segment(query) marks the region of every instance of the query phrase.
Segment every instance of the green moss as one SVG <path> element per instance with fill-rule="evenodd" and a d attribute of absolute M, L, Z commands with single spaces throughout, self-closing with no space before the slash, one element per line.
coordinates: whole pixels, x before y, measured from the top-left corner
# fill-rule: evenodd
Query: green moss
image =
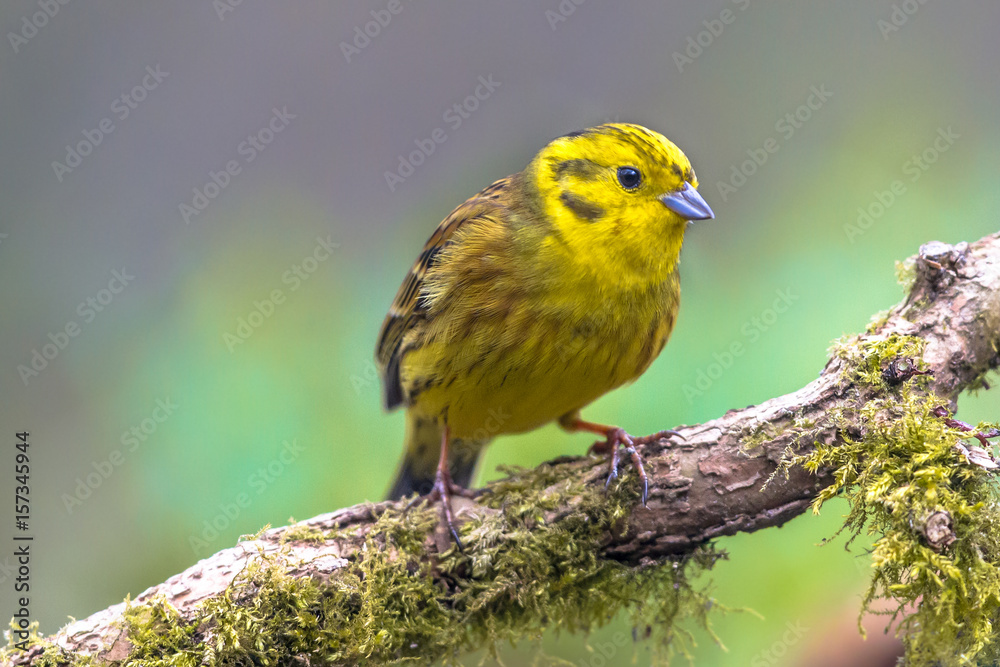
<path fill-rule="evenodd" d="M 327 537 L 327 533 L 320 529 L 310 525 L 293 521 L 282 533 L 281 538 L 283 542 L 303 542 L 322 543 L 326 541 Z"/>
<path fill-rule="evenodd" d="M 867 333 L 872 333 L 882 327 L 888 320 L 890 312 L 889 310 L 883 310 L 876 313 L 871 317 L 866 329 Z"/>
<path fill-rule="evenodd" d="M 778 438 L 786 432 L 789 426 L 778 426 L 773 423 L 767 423 L 763 424 L 757 424 L 743 429 L 739 436 L 741 447 L 744 451 L 749 452 L 765 444 L 773 441 Z"/>
<path fill-rule="evenodd" d="M 8 664 L 14 657 L 22 652 L 21 647 L 25 646 L 34 651 L 41 649 L 41 653 L 34 660 L 32 664 L 36 667 L 56 667 L 67 664 L 71 659 L 57 645 L 38 634 L 39 623 L 36 621 L 31 623 L 27 629 L 29 635 L 22 645 L 20 638 L 15 636 L 14 632 L 20 629 L 13 618 L 10 624 L 10 632 L 7 645 L 0 649 L 0 664 Z M 80 658 L 75 664 L 86 667 L 96 664 L 92 658 Z"/>
<path fill-rule="evenodd" d="M 811 441 L 821 429 L 820 424 L 815 420 L 787 410 L 784 416 L 773 421 L 742 429 L 739 437 L 742 450 L 747 453 L 765 444 L 773 442 L 781 437 L 786 439 L 786 451 L 789 455 L 803 442 L 811 443 Z"/>
<path fill-rule="evenodd" d="M 890 387 L 883 376 L 883 372 L 892 361 L 907 359 L 913 359 L 919 370 L 926 370 L 926 364 L 920 359 L 926 342 L 918 337 L 891 334 L 888 338 L 862 341 L 857 337 L 846 337 L 834 342 L 830 349 L 831 354 L 846 361 L 842 377 L 844 381 L 868 386 L 876 390 L 885 390 Z M 923 376 L 919 376 L 913 380 L 921 387 L 924 383 Z"/>
<path fill-rule="evenodd" d="M 978 395 L 979 392 L 990 389 L 992 386 L 996 385 L 999 377 L 995 371 L 991 369 L 982 373 L 971 382 L 967 390 L 973 396 Z"/>
<path fill-rule="evenodd" d="M 128 639 L 136 649 L 129 664 L 137 667 L 156 664 L 183 667 L 197 667 L 199 657 L 188 648 L 198 633 L 198 625 L 183 622 L 178 611 L 161 597 L 150 602 L 137 605 L 126 600 L 125 625 L 128 629 Z"/>
<path fill-rule="evenodd" d="M 133 647 L 128 664 L 144 667 L 218 665 L 349 664 L 427 663 L 428 659 L 451 662 L 465 652 L 483 648 L 493 655 L 503 643 L 538 639 L 548 628 L 584 633 L 601 626 L 623 611 L 630 613 L 637 629 L 664 661 L 692 646 L 691 627 L 709 628 L 710 613 L 719 606 L 702 590 L 694 589 L 688 580 L 711 566 L 720 555 L 706 548 L 687 558 L 634 567 L 600 557 L 601 547 L 611 531 L 622 531 L 637 499 L 637 480 L 630 471 L 608 494 L 586 486 L 577 475 L 546 465 L 531 471 L 515 470 L 511 476 L 491 486 L 478 501 L 488 509 L 462 526 L 465 553 L 454 548 L 436 557 L 427 554 L 427 539 L 440 521 L 437 506 L 385 511 L 363 538 L 356 527 L 328 533 L 292 527 L 293 537 L 363 541 L 361 548 L 329 581 L 290 577 L 289 544 L 274 554 L 255 557 L 224 593 L 201 604 L 194 619 L 185 620 L 161 598 L 145 604 L 129 604 L 123 620 Z M 574 512 L 555 521 L 551 513 L 570 504 Z"/>
<path fill-rule="evenodd" d="M 896 261 L 895 266 L 897 282 L 903 287 L 904 292 L 909 293 L 916 280 L 916 263 L 914 258 L 910 257 L 902 261 Z"/>
<path fill-rule="evenodd" d="M 905 642 L 908 666 L 981 664 L 1000 658 L 993 631 L 1000 612 L 1000 506 L 994 474 L 967 461 L 955 446 L 970 434 L 947 426 L 934 412 L 941 400 L 922 391 L 919 377 L 890 390 L 880 372 L 892 358 L 916 356 L 921 346 L 913 339 L 896 337 L 855 348 L 841 346 L 836 352 L 851 361 L 848 376 L 877 390 L 858 410 L 864 434 L 857 440 L 842 433 L 843 442 L 831 444 L 816 442 L 814 452 L 792 460 L 812 471 L 832 469 L 836 482 L 821 493 L 813 505 L 817 513 L 825 501 L 842 494 L 849 500 L 851 509 L 844 527 L 854 537 L 864 532 L 877 537 L 872 550 L 873 578 L 863 603 L 862 614 L 868 612 L 876 598 L 893 602 L 892 618 Z M 926 520 L 941 511 L 950 516 L 955 539 L 951 544 L 931 543 L 924 528 Z"/>

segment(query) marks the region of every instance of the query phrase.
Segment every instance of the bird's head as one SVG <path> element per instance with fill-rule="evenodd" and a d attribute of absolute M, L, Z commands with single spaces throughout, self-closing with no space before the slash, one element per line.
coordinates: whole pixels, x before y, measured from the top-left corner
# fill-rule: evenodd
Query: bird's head
<path fill-rule="evenodd" d="M 551 227 L 549 244 L 563 248 L 582 262 L 603 262 L 605 266 L 647 279 L 657 279 L 673 271 L 679 255 L 684 230 L 689 221 L 714 218 L 712 210 L 696 190 L 698 182 L 688 159 L 681 150 L 664 136 L 639 125 L 612 122 L 557 138 L 540 151 L 528 166 L 526 176 Z"/>

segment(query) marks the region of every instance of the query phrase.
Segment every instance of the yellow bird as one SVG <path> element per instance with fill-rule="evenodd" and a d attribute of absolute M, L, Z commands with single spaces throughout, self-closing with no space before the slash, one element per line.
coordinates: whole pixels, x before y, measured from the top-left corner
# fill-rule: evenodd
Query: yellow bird
<path fill-rule="evenodd" d="M 588 431 L 605 437 L 594 449 L 611 457 L 610 481 L 616 476 L 621 451 L 627 453 L 640 475 L 644 503 L 649 489 L 635 445 L 673 432 L 633 439 L 622 429 L 581 420 L 580 410 L 602 395 L 639 377 L 662 350 L 674 326 L 680 295 L 678 261 L 688 221 L 714 218 L 712 210 L 696 190 L 697 180 L 687 156 L 663 135 L 635 124 L 610 123 L 561 136 L 544 147 L 522 171 L 493 183 L 455 209 L 432 234 L 399 290 L 381 328 L 376 353 L 387 408 L 406 407 L 405 454 L 388 498 L 395 499 L 417 492 L 441 501 L 446 522 L 457 540 L 450 504 L 451 494 L 467 494 L 478 457 L 494 436 L 528 431 L 555 420 L 567 431 Z"/>

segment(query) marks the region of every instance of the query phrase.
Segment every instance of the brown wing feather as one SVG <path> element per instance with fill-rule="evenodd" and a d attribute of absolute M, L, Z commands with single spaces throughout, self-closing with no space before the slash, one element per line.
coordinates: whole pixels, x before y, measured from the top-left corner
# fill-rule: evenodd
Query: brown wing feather
<path fill-rule="evenodd" d="M 422 251 L 400 287 L 382 325 L 376 348 L 376 360 L 383 383 L 385 408 L 392 409 L 402 404 L 404 400 L 399 371 L 401 345 L 405 336 L 425 314 L 427 308 L 420 297 L 425 277 L 436 261 L 439 254 L 462 225 L 476 218 L 483 210 L 484 200 L 497 200 L 504 189 L 508 187 L 511 176 L 495 182 L 459 206 L 442 221 L 425 244 Z"/>

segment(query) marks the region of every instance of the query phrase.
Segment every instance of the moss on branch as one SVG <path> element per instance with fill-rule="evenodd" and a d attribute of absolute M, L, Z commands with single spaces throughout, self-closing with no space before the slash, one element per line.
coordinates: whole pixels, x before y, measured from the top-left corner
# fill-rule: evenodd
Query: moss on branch
<path fill-rule="evenodd" d="M 145 667 L 195 667 L 206 664 L 287 665 L 290 657 L 301 656 L 304 664 L 389 664 L 455 660 L 463 653 L 484 648 L 495 655 L 500 644 L 539 638 L 548 627 L 583 634 L 610 622 L 620 612 L 628 612 L 661 659 L 688 649 L 694 626 L 710 630 L 709 612 L 719 606 L 689 580 L 712 565 L 721 554 L 706 548 L 684 557 L 635 568 L 600 556 L 600 547 L 610 531 L 623 530 L 631 506 L 637 502 L 636 479 L 628 474 L 610 495 L 598 492 L 580 481 L 554 475 L 551 465 L 519 471 L 491 487 L 478 501 L 489 510 L 472 516 L 462 528 L 466 552 L 451 548 L 442 554 L 429 553 L 427 539 L 440 520 L 437 508 L 420 506 L 407 510 L 387 509 L 363 536 L 363 545 L 328 582 L 290 575 L 291 564 L 279 553 L 253 559 L 223 594 L 206 601 L 193 618 L 184 618 L 162 599 L 128 606 L 124 619 L 130 645 L 129 664 Z M 50 643 L 35 665 L 90 664 L 90 660 L 67 656 Z M 359 535 L 307 532 L 305 540 L 357 539 Z M 547 514 L 572 504 L 573 514 L 549 521 Z"/>
<path fill-rule="evenodd" d="M 864 532 L 876 538 L 871 551 L 872 577 L 860 614 L 869 613 L 875 599 L 891 601 L 889 614 L 906 646 L 906 664 L 910 667 L 993 664 L 1000 658 L 994 628 L 1000 609 L 1000 509 L 995 472 L 964 455 L 962 442 L 973 434 L 948 425 L 941 414 L 941 398 L 925 390 L 929 377 L 918 376 L 891 388 L 883 372 L 899 358 L 913 358 L 924 348 L 922 339 L 896 336 L 880 341 L 839 345 L 836 352 L 851 359 L 850 378 L 878 392 L 859 406 L 861 431 L 857 438 L 842 432 L 842 442 L 828 444 L 817 441 L 812 452 L 791 460 L 813 472 L 832 468 L 836 482 L 822 491 L 813 503 L 815 513 L 830 498 L 843 494 L 851 504 L 844 528 L 853 538 Z M 980 432 L 994 428 L 996 424 L 979 424 Z"/>

